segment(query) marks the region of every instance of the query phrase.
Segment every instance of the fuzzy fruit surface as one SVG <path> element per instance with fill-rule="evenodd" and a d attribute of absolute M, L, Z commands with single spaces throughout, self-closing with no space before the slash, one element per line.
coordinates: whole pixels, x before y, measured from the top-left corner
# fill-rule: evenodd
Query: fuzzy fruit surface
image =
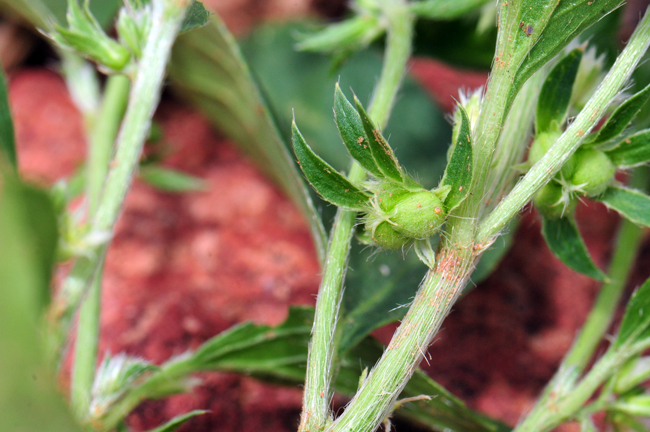
<path fill-rule="evenodd" d="M 410 240 L 396 231 L 390 223 L 385 221 L 376 226 L 372 234 L 372 239 L 376 245 L 383 248 L 392 250 L 399 249 L 408 244 Z"/>
<path fill-rule="evenodd" d="M 415 192 L 409 192 L 405 194 L 395 194 L 389 199 L 385 199 L 386 210 L 390 212 L 389 219 L 392 225 L 393 229 L 404 236 L 417 239 L 425 239 L 438 232 L 445 221 L 446 217 L 446 211 L 442 201 L 435 193 L 425 190 Z"/>
<path fill-rule="evenodd" d="M 529 150 L 528 161 L 532 164 L 537 163 L 557 140 L 560 136 L 560 132 L 543 132 L 536 136 Z M 572 156 L 564 165 L 561 170 L 561 175 L 565 178 L 570 178 L 575 169 L 575 160 Z"/>
<path fill-rule="evenodd" d="M 533 202 L 537 210 L 547 219 L 557 219 L 573 212 L 576 205 L 576 199 L 572 199 L 567 207 L 562 199 L 562 186 L 553 181 L 545 186 L 534 196 Z"/>
<path fill-rule="evenodd" d="M 576 151 L 573 157 L 575 161 L 575 169 L 571 178 L 571 183 L 576 186 L 581 186 L 580 189 L 585 196 L 590 197 L 598 196 L 604 192 L 614 179 L 616 168 L 609 158 L 602 151 L 595 149 L 585 149 Z"/>

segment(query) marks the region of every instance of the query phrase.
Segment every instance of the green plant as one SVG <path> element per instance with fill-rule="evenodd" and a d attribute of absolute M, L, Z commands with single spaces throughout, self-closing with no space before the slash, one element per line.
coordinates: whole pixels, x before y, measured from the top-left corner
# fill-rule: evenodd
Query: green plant
<path fill-rule="evenodd" d="M 388 430 L 393 411 L 434 428 L 464 431 L 507 431 L 507 426 L 474 412 L 417 369 L 424 352 L 462 292 L 478 261 L 530 200 L 542 215 L 544 236 L 551 250 L 570 268 L 604 282 L 593 311 L 552 381 L 516 430 L 549 430 L 567 421 L 580 421 L 583 430 L 592 430 L 592 414 L 604 411 L 614 427 L 646 430 L 637 418 L 650 416 L 648 396 L 640 386 L 650 376 L 647 359 L 641 355 L 650 345 L 650 281 L 642 285 L 630 299 L 616 338 L 588 371 L 587 366 L 611 322 L 640 241 L 640 226 L 650 226 L 650 198 L 642 192 L 648 180 L 644 169 L 634 170 L 629 187 L 618 183 L 614 172 L 650 162 L 650 132 L 637 117 L 650 97 L 650 85 L 611 109 L 650 44 L 650 12 L 646 14 L 608 72 L 585 46 L 569 50 L 569 42 L 620 6 L 617 1 L 518 0 L 500 3 L 496 12 L 482 0 L 357 0 L 352 17 L 301 39 L 300 49 L 334 53 L 337 64 L 386 33 L 385 54 L 379 79 L 367 111 L 358 97 L 348 99 L 337 83 L 334 87 L 334 117 L 341 139 L 352 160 L 346 177 L 314 152 L 300 131 L 301 112 L 296 110 L 290 133 L 299 168 L 295 165 L 234 40 L 217 17 L 210 18 L 200 3 L 188 0 L 127 0 L 117 15 L 117 39 L 109 37 L 87 3 L 67 0 L 67 26 L 55 20 L 46 3 L 24 1 L 4 3 L 39 26 L 59 50 L 70 89 L 83 113 L 90 138 L 85 176 L 86 222 L 67 211 L 67 205 L 78 192 L 74 181 L 54 187 L 47 195 L 20 182 L 4 82 L 0 87 L 0 138 L 2 181 L 0 224 L 1 319 L 18 331 L 3 333 L 3 345 L 17 347 L 0 359 L 12 380 L 1 400 L 16 396 L 17 405 L 33 398 L 36 390 L 24 370 L 42 370 L 47 362 L 59 368 L 75 314 L 79 311 L 70 401 L 80 429 L 128 431 L 123 420 L 141 401 L 192 390 L 195 373 L 208 370 L 232 371 L 305 384 L 300 431 L 373 431 L 383 423 Z M 105 357 L 96 371 L 102 265 L 124 197 L 139 166 L 144 179 L 173 192 L 203 187 L 200 180 L 156 166 L 155 159 L 140 162 L 170 57 L 169 74 L 178 91 L 205 111 L 225 132 L 249 148 L 308 218 L 323 265 L 323 277 L 315 310 L 295 307 L 282 325 L 272 328 L 245 323 L 213 337 L 197 349 L 158 365 L 121 354 Z M 410 55 L 414 25 L 418 19 L 452 20 L 480 7 L 484 23 L 497 13 L 499 25 L 491 77 L 484 94 L 477 92 L 457 105 L 446 166 L 437 187 L 427 189 L 400 164 L 384 133 Z M 368 334 L 383 322 L 363 313 L 386 314 L 406 288 L 396 284 L 378 294 L 381 298 L 368 307 L 362 294 L 342 313 L 343 284 L 354 234 L 378 254 L 413 248 L 427 272 L 390 344 L 383 351 Z M 578 199 L 594 199 L 625 216 L 608 276 L 593 263 L 572 216 Z M 58 427 L 73 431 L 72 421 L 55 396 L 51 375 L 34 417 L 17 410 L 2 429 Z M 323 199 L 338 207 L 328 238 L 298 169 Z M 73 259 L 73 267 L 50 303 L 49 288 L 52 261 L 57 256 Z M 329 404 L 334 390 L 353 397 L 343 414 L 336 418 Z M 100 103 L 98 78 L 83 58 L 93 61 L 109 76 Z M 173 431 L 200 410 L 172 420 L 155 431 Z M 534 135 L 526 161 L 524 156 L 534 124 Z M 48 329 L 39 342 L 38 327 Z M 526 172 L 519 179 L 514 169 Z"/>

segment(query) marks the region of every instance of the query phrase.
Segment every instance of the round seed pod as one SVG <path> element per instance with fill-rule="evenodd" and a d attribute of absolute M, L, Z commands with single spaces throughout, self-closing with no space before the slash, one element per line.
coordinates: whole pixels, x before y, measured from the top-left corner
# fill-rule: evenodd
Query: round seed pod
<path fill-rule="evenodd" d="M 562 187 L 555 182 L 551 182 L 543 187 L 534 197 L 533 202 L 537 210 L 547 219 L 557 219 L 565 215 L 572 213 L 576 205 L 576 200 L 572 198 L 567 209 L 562 201 Z"/>
<path fill-rule="evenodd" d="M 560 136 L 560 133 L 556 132 L 545 132 L 537 135 L 534 140 L 529 150 L 528 159 L 531 165 L 536 163 L 541 159 Z M 561 170 L 561 174 L 565 179 L 571 177 L 575 169 L 575 158 L 571 157 L 564 165 Z"/>
<path fill-rule="evenodd" d="M 583 149 L 578 151 L 574 154 L 575 162 L 575 169 L 571 178 L 571 184 L 579 186 L 584 195 L 588 197 L 593 197 L 602 194 L 613 181 L 616 170 L 615 166 L 610 159 L 606 156 L 604 152 L 596 149 Z"/>
<path fill-rule="evenodd" d="M 411 192 L 397 197 L 392 210 L 390 220 L 393 224 L 394 230 L 407 237 L 418 239 L 424 239 L 429 237 L 439 231 L 446 219 L 446 210 L 442 201 L 435 193 L 425 190 L 415 192 Z"/>
<path fill-rule="evenodd" d="M 405 237 L 393 229 L 393 227 L 389 222 L 383 221 L 374 228 L 372 235 L 372 239 L 376 245 L 386 249 L 394 250 L 395 249 L 400 249 L 404 246 L 407 245 L 410 240 L 409 238 Z"/>

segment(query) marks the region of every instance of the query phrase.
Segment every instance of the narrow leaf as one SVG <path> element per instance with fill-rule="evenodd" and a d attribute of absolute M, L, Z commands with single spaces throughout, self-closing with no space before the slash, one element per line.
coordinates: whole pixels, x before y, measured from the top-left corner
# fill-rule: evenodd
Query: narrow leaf
<path fill-rule="evenodd" d="M 140 178 L 154 187 L 163 191 L 179 193 L 193 191 L 198 191 L 205 190 L 206 186 L 204 182 L 199 178 L 193 176 L 179 171 L 152 164 L 140 167 L 139 172 Z"/>
<path fill-rule="evenodd" d="M 551 59 L 584 30 L 621 5 L 622 0 L 586 0 L 564 1 L 557 2 L 556 0 L 540 1 L 529 0 L 523 2 L 521 6 L 522 13 L 519 20 L 513 25 L 518 26 L 523 22 L 523 26 L 517 30 L 515 46 L 525 45 L 530 47 L 523 58 L 514 76 L 514 89 L 509 98 L 513 99 L 518 90 L 537 70 Z M 552 10 L 550 17 L 545 11 Z"/>
<path fill-rule="evenodd" d="M 233 37 L 218 16 L 212 14 L 207 25 L 182 35 L 175 43 L 169 67 L 169 76 L 175 91 L 198 108 L 227 136 L 238 143 L 285 192 L 302 212 L 309 224 L 319 257 L 324 258 L 327 239 L 321 220 L 298 169 L 295 165 L 287 143 L 281 135 Z"/>
<path fill-rule="evenodd" d="M 380 22 L 376 16 L 371 14 L 360 14 L 339 23 L 333 24 L 320 31 L 305 37 L 295 46 L 298 50 L 322 52 L 355 51 L 365 48 L 384 31 L 385 27 Z"/>
<path fill-rule="evenodd" d="M 210 412 L 205 410 L 195 410 L 175 417 L 165 424 L 147 432 L 174 432 L 186 422 L 190 419 L 196 416 L 204 414 Z"/>
<path fill-rule="evenodd" d="M 425 18 L 437 20 L 450 20 L 462 17 L 464 15 L 479 8 L 488 2 L 485 0 L 426 0 L 428 1 L 412 2 L 410 5 L 411 11 L 417 15 Z"/>
<path fill-rule="evenodd" d="M 358 112 L 347 99 L 337 83 L 335 87 L 334 109 L 335 119 L 340 135 L 348 151 L 353 158 L 359 162 L 362 167 L 375 176 L 382 178 L 383 174 L 379 169 L 373 157 L 369 141 Z"/>
<path fill-rule="evenodd" d="M 355 104 L 363 125 L 373 157 L 379 169 L 386 177 L 401 183 L 404 181 L 403 173 L 395 156 L 392 149 L 380 132 L 375 126 L 363 107 L 360 101 L 355 97 Z"/>
<path fill-rule="evenodd" d="M 321 196 L 327 201 L 340 207 L 356 210 L 360 210 L 364 209 L 369 200 L 368 196 L 360 190 L 312 151 L 304 139 L 294 122 L 292 125 L 292 139 L 296 155 L 300 166 L 308 181 Z"/>
<path fill-rule="evenodd" d="M 550 250 L 568 267 L 580 273 L 595 279 L 602 281 L 606 279 L 605 274 L 594 264 L 575 223 L 573 217 L 564 217 L 555 219 L 543 218 L 542 225 L 542 233 Z"/>
<path fill-rule="evenodd" d="M 10 109 L 8 102 L 8 98 L 7 83 L 4 72 L 0 64 L 0 151 L 15 168 L 17 167 L 17 157 L 15 147 L 14 129 Z"/>
<path fill-rule="evenodd" d="M 542 87 L 538 101 L 536 115 L 536 133 L 545 132 L 551 130 L 554 121 L 557 128 L 561 127 L 566 117 L 574 83 L 583 53 L 582 48 L 576 48 L 561 59 L 548 75 Z"/>
<path fill-rule="evenodd" d="M 614 138 L 624 131 L 650 97 L 650 84 L 620 105 L 607 120 L 597 133 L 596 137 L 590 142 L 596 144 L 604 142 Z"/>
<path fill-rule="evenodd" d="M 612 149 L 605 152 L 607 155 L 618 168 L 629 168 L 646 163 L 650 160 L 650 129 L 634 134 L 625 138 Z"/>
<path fill-rule="evenodd" d="M 629 301 L 621 323 L 614 347 L 628 346 L 640 343 L 644 343 L 650 341 L 650 278 L 642 286 L 638 288 Z"/>
<path fill-rule="evenodd" d="M 606 190 L 604 194 L 596 198 L 603 203 L 609 208 L 613 209 L 632 222 L 638 225 L 643 226 L 650 227 L 650 197 L 640 191 L 620 186 L 611 186 Z"/>
<path fill-rule="evenodd" d="M 206 25 L 208 21 L 210 14 L 205 8 L 201 2 L 195 0 L 192 4 L 187 12 L 182 24 L 181 27 L 180 34 L 196 28 Z"/>
<path fill-rule="evenodd" d="M 459 109 L 461 113 L 461 124 L 458 135 L 457 141 L 452 149 L 450 158 L 441 182 L 441 186 L 451 185 L 451 190 L 447 196 L 445 203 L 448 212 L 459 205 L 468 195 L 473 173 L 473 169 L 471 131 L 470 123 L 467 114 L 460 104 Z"/>

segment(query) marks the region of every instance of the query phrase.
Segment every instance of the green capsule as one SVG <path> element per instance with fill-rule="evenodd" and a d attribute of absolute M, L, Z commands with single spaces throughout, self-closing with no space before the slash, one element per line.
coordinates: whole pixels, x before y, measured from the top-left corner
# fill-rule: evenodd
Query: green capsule
<path fill-rule="evenodd" d="M 383 221 L 374 228 L 372 235 L 372 239 L 376 245 L 385 249 L 393 250 L 400 249 L 409 243 L 410 239 L 398 233 L 390 223 Z"/>
<path fill-rule="evenodd" d="M 528 161 L 532 164 L 530 165 L 537 163 L 546 153 L 557 140 L 560 136 L 560 133 L 556 132 L 544 132 L 538 134 L 535 138 L 530 148 L 528 156 Z M 572 157 L 565 163 L 560 172 L 560 175 L 565 178 L 570 178 L 575 170 L 575 158 Z"/>
<path fill-rule="evenodd" d="M 580 192 L 588 197 L 593 197 L 602 194 L 613 181 L 616 171 L 616 167 L 604 152 L 596 149 L 591 148 L 578 150 L 573 157 L 575 160 L 575 169 L 571 178 L 571 183 L 579 188 Z"/>
<path fill-rule="evenodd" d="M 567 206 L 563 201 L 563 194 L 562 187 L 556 182 L 552 181 L 552 182 L 544 186 L 535 196 L 533 200 L 534 205 L 541 215 L 548 219 L 557 219 L 572 213 L 576 205 L 576 199 L 572 199 Z"/>
<path fill-rule="evenodd" d="M 425 239 L 433 235 L 439 231 L 446 219 L 446 211 L 443 202 L 437 194 L 426 190 L 415 192 L 410 192 L 401 196 L 397 197 L 389 220 L 394 224 L 394 229 L 401 234 L 408 237 L 418 239 Z"/>

